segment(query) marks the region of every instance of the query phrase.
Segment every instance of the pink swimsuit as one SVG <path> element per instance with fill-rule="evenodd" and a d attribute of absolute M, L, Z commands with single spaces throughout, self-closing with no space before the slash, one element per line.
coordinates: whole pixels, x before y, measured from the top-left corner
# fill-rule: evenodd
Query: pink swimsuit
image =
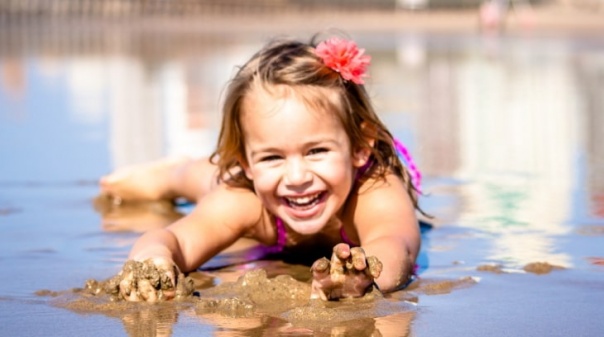
<path fill-rule="evenodd" d="M 408 150 L 400 141 L 395 138 L 394 143 L 395 148 L 405 161 L 409 169 L 413 183 L 419 193 L 420 190 L 421 174 L 417 168 Z M 282 252 L 286 245 L 287 241 L 287 235 L 284 222 L 281 218 L 276 218 L 277 243 L 275 245 L 268 248 L 271 253 L 277 253 Z M 353 247 L 359 246 L 359 244 L 352 242 L 345 233 L 344 227 L 340 227 L 340 233 L 341 241 Z M 361 174 L 365 172 L 371 163 L 369 161 L 364 167 L 359 170 Z"/>

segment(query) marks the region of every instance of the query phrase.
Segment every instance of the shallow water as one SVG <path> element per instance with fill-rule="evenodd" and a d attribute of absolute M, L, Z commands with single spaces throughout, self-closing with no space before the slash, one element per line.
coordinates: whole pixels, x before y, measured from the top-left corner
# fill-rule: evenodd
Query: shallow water
<path fill-rule="evenodd" d="M 97 177 L 117 167 L 175 154 L 203 155 L 211 152 L 217 132 L 219 96 L 232 71 L 265 41 L 269 33 L 160 33 L 134 29 L 120 32 L 60 25 L 49 27 L 33 24 L 3 29 L 0 38 L 0 322 L 5 335 L 41 336 L 174 335 L 372 335 L 379 336 L 553 335 L 596 336 L 604 329 L 600 311 L 604 298 L 604 177 L 604 100 L 604 40 L 596 37 L 548 36 L 486 38 L 475 34 L 433 35 L 396 32 L 357 32 L 352 35 L 374 58 L 368 87 L 382 116 L 393 132 L 407 144 L 425 175 L 423 209 L 435 216 L 432 229 L 424 233 L 418 287 L 390 295 L 387 304 L 392 306 L 351 322 L 296 324 L 277 314 L 235 318 L 218 314 L 200 314 L 190 308 L 141 307 L 135 315 L 80 312 L 57 305 L 55 297 L 35 295 L 38 290 L 64 291 L 83 286 L 87 278 L 106 279 L 118 271 L 138 231 L 161 225 L 171 216 L 155 208 L 102 216 L 93 206 Z M 212 272 L 216 283 L 232 281 L 247 269 L 263 267 L 276 273 L 296 271 L 298 267 L 255 263 Z M 537 261 L 561 267 L 543 275 L 527 272 L 522 268 Z M 235 262 L 227 255 L 211 262 L 212 266 Z"/>

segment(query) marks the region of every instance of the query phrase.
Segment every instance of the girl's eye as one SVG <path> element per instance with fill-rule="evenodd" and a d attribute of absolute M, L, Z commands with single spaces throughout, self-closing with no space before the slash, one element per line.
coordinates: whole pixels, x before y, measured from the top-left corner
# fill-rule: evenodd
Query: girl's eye
<path fill-rule="evenodd" d="M 314 155 L 324 153 L 328 151 L 326 148 L 314 148 L 309 151 L 309 155 Z"/>
<path fill-rule="evenodd" d="M 261 161 L 264 162 L 268 162 L 278 160 L 280 159 L 280 157 L 276 155 L 269 155 L 261 158 Z"/>

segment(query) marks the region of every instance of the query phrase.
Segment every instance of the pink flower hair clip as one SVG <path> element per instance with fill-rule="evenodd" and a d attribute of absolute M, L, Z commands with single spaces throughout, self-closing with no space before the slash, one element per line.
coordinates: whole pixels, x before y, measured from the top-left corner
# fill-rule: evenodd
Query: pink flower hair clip
<path fill-rule="evenodd" d="M 325 65 L 339 73 L 343 79 L 351 81 L 357 84 L 364 84 L 363 77 L 367 76 L 366 71 L 372 56 L 364 55 L 365 49 L 359 49 L 354 41 L 341 39 L 342 38 L 334 37 L 320 43 L 315 50 L 316 55 L 322 59 Z"/>

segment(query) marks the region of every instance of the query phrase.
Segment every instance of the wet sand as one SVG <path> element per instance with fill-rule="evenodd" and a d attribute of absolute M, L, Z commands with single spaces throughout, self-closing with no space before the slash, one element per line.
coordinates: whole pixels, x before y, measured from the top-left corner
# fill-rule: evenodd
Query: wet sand
<path fill-rule="evenodd" d="M 298 334 L 367 336 L 371 335 L 394 336 L 409 335 L 418 328 L 411 328 L 418 314 L 425 315 L 426 310 L 440 311 L 425 304 L 435 296 L 444 298 L 435 300 L 439 305 L 452 306 L 447 297 L 454 295 L 460 301 L 476 300 L 471 293 L 485 282 L 500 284 L 509 282 L 525 284 L 522 293 L 526 296 L 530 284 L 541 288 L 565 278 L 563 268 L 544 262 L 529 263 L 521 269 L 506 269 L 499 265 L 481 264 L 474 269 L 451 267 L 443 276 L 433 277 L 420 275 L 406 289 L 385 295 L 373 290 L 362 298 L 326 302 L 319 300 L 309 300 L 310 290 L 310 272 L 308 266 L 288 264 L 277 260 L 260 260 L 253 262 L 229 266 L 212 271 L 201 271 L 188 274 L 195 287 L 195 293 L 178 299 L 151 304 L 147 303 L 133 303 L 116 299 L 112 294 L 98 290 L 95 283 L 112 283 L 111 279 L 100 281 L 87 280 L 83 287 L 59 291 L 40 290 L 35 293 L 37 297 L 44 299 L 49 306 L 70 311 L 79 315 L 96 315 L 120 320 L 128 336 L 170 335 L 175 333 L 183 317 L 196 320 L 199 324 L 217 327 L 227 336 L 239 333 L 254 335 L 258 333 L 276 334 L 281 333 Z M 243 242 L 231 248 L 230 255 L 245 258 L 250 242 Z M 500 280 L 492 279 L 484 273 L 500 274 L 519 274 L 514 278 Z M 554 272 L 561 273 L 552 280 L 532 280 L 532 275 L 546 275 Z M 571 295 L 570 289 L 558 295 L 563 298 Z M 510 304 L 499 305 L 506 311 L 511 309 Z M 540 301 L 549 291 L 537 296 Z M 531 331 L 508 327 L 513 331 Z M 455 279 L 451 275 L 466 275 Z M 481 308 L 473 308 L 468 314 Z M 500 317 L 494 321 L 507 320 Z M 455 331 L 455 327 L 451 327 L 449 331 Z"/>
<path fill-rule="evenodd" d="M 420 296 L 444 295 L 456 290 L 473 286 L 479 281 L 471 276 L 453 280 L 439 280 L 417 279 L 404 290 L 385 295 L 373 288 L 361 298 L 332 301 L 310 300 L 310 271 L 307 265 L 293 265 L 277 261 L 261 260 L 257 262 L 222 268 L 213 272 L 194 272 L 187 276 L 195 285 L 195 292 L 169 301 L 160 301 L 154 304 L 128 302 L 116 297 L 112 289 L 114 280 L 88 280 L 83 287 L 62 291 L 41 290 L 36 292 L 36 296 L 48 298 L 50 305 L 80 314 L 97 314 L 121 319 L 130 336 L 144 336 L 137 326 L 153 323 L 145 329 L 171 330 L 171 326 L 177 324 L 177 316 L 185 314 L 213 324 L 220 321 L 228 331 L 239 330 L 251 333 L 255 328 L 269 332 L 274 328 L 266 322 L 281 322 L 277 331 L 293 333 L 314 333 L 368 335 L 381 333 L 376 324 L 381 321 L 396 318 L 396 325 L 383 323 L 383 329 L 396 331 L 397 335 L 409 333 Z M 230 254 L 246 254 L 244 249 Z M 224 281 L 236 277 L 235 281 Z M 139 315 L 142 309 L 145 316 Z"/>
<path fill-rule="evenodd" d="M 309 299 L 311 274 L 308 265 L 292 264 L 273 259 L 262 259 L 262 249 L 251 240 L 241 240 L 208 264 L 210 270 L 194 272 L 188 275 L 189 282 L 194 285 L 195 292 L 170 301 L 161 301 L 155 304 L 127 302 L 116 298 L 110 289 L 115 281 L 110 278 L 93 280 L 89 279 L 76 288 L 39 289 L 34 293 L 33 300 L 45 306 L 59 318 L 70 312 L 82 317 L 98 316 L 107 319 L 102 325 L 121 325 L 128 336 L 176 335 L 184 321 L 199 327 L 212 327 L 216 335 L 297 334 L 366 336 L 370 335 L 395 336 L 422 334 L 433 335 L 433 329 L 445 329 L 434 334 L 449 333 L 456 335 L 461 331 L 486 333 L 493 325 L 524 333 L 528 331 L 537 335 L 560 326 L 547 316 L 562 312 L 570 299 L 576 300 L 589 293 L 602 297 L 602 285 L 591 276 L 579 276 L 583 285 L 573 284 L 578 280 L 572 270 L 545 262 L 536 261 L 517 268 L 500 264 L 479 264 L 475 266 L 466 262 L 453 261 L 446 265 L 423 260 L 418 277 L 405 289 L 385 295 L 374 290 L 362 298 L 328 302 Z M 514 315 L 519 306 L 527 305 L 526 301 L 541 303 L 553 297 L 556 292 L 558 307 L 552 314 L 551 308 L 540 308 L 550 312 L 545 315 L 536 315 L 546 324 L 530 329 L 509 326 L 509 320 L 524 319 Z M 428 241 L 428 248 L 439 243 L 449 244 L 453 241 L 474 247 L 479 247 L 470 233 L 449 233 L 445 227 L 440 234 L 438 228 L 424 227 L 424 242 Z M 442 311 L 453 310 L 457 305 L 465 309 L 456 316 L 470 324 L 473 328 L 443 325 L 441 319 L 431 322 L 426 318 Z M 133 214 L 159 213 L 170 219 L 165 205 L 154 203 L 124 205 L 126 219 Z M 484 310 L 503 315 L 488 324 L 475 322 L 475 315 Z M 501 296 L 516 297 L 522 295 L 522 302 L 502 301 Z M 99 198 L 94 201 L 97 210 L 107 210 L 99 204 Z M 582 335 L 591 335 L 594 330 L 588 326 Z M 565 313 L 563 317 L 574 321 L 573 314 Z M 66 282 L 73 284 L 73 279 L 63 275 Z M 567 327 L 566 331 L 576 333 L 576 329 Z M 79 325 L 68 319 L 72 328 Z M 110 213 L 113 218 L 119 213 L 114 210 Z M 459 257 L 459 252 L 446 256 Z M 588 306 L 583 314 L 590 315 Z M 245 263 L 251 257 L 258 260 Z M 476 307 L 467 306 L 473 302 Z"/>

